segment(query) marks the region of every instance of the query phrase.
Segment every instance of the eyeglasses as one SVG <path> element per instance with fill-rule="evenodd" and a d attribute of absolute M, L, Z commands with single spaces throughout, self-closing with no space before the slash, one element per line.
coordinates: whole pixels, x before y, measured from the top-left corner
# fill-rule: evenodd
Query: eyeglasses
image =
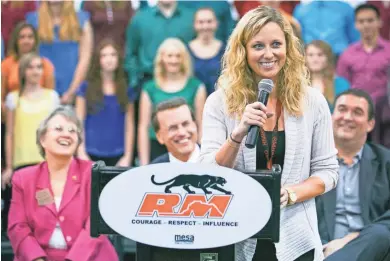
<path fill-rule="evenodd" d="M 69 125 L 71 126 L 66 126 L 66 127 L 59 124 L 56 125 L 55 124 L 53 128 L 50 129 L 56 132 L 61 133 L 65 130 L 63 129 L 67 129 L 67 131 L 71 134 L 73 134 L 80 133 L 80 129 L 79 131 L 75 126 Z"/>

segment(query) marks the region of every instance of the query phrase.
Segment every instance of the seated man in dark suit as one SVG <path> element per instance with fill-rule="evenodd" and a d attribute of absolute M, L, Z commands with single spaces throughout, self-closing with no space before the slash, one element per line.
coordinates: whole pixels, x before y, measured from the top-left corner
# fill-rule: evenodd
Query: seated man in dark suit
<path fill-rule="evenodd" d="M 157 139 L 159 143 L 165 145 L 168 151 L 168 153 L 162 155 L 153 160 L 151 164 L 172 162 L 170 163 L 187 162 L 197 162 L 200 154 L 200 149 L 197 143 L 198 137 L 194 114 L 186 102 L 186 100 L 182 98 L 174 98 L 158 104 L 155 111 L 152 116 L 152 123 L 155 130 Z M 192 252 L 183 253 L 179 256 L 176 254 L 174 249 L 158 248 L 153 251 L 152 258 L 153 261 L 184 261 L 195 261 L 199 260 L 199 253 L 197 256 Z"/>
<path fill-rule="evenodd" d="M 159 103 L 152 117 L 152 121 L 156 134 L 157 139 L 159 143 L 166 146 L 168 153 L 161 155 L 150 163 L 152 164 L 166 162 L 197 162 L 200 153 L 200 149 L 197 143 L 198 137 L 194 114 L 186 102 L 186 100 L 182 98 L 175 98 Z"/>
<path fill-rule="evenodd" d="M 334 137 L 338 153 L 340 167 L 339 172 L 339 180 L 336 188 L 316 199 L 320 235 L 324 245 L 325 261 L 390 261 L 390 150 L 380 145 L 366 143 L 368 134 L 375 126 L 373 101 L 367 93 L 356 89 L 351 89 L 336 97 L 333 118 Z"/>

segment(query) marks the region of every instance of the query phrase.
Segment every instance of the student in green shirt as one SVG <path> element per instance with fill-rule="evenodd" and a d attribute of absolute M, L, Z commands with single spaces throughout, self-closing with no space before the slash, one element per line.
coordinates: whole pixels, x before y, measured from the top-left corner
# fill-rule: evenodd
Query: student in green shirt
<path fill-rule="evenodd" d="M 199 0 L 195 1 L 179 1 L 179 5 L 186 7 L 192 10 L 194 14 L 200 9 L 208 8 L 214 11 L 215 16 L 218 21 L 218 26 L 216 32 L 216 38 L 222 41 L 225 46 L 229 37 L 231 33 L 234 28 L 236 23 L 233 19 L 232 14 L 230 8 L 230 4 L 225 0 L 218 1 L 202 0 L 202 1 Z"/>
<path fill-rule="evenodd" d="M 195 117 L 198 128 L 198 142 L 201 138 L 202 122 L 202 116 L 204 104 L 206 100 L 206 89 L 203 83 L 196 78 L 192 76 L 192 64 L 190 55 L 183 42 L 176 38 L 167 38 L 161 45 L 158 50 L 154 64 L 154 79 L 144 84 L 141 92 L 139 113 L 138 136 L 138 154 L 141 165 L 146 165 L 157 157 L 167 152 L 165 146 L 159 144 L 152 126 L 151 125 L 151 119 L 152 113 L 157 104 L 163 101 L 176 97 L 183 97 L 195 113 Z"/>
<path fill-rule="evenodd" d="M 193 28 L 193 11 L 177 4 L 176 0 L 159 0 L 155 7 L 146 7 L 139 10 L 132 19 L 127 28 L 126 35 L 126 47 L 125 68 L 128 73 L 131 87 L 141 87 L 144 82 L 152 78 L 153 72 L 153 62 L 158 48 L 163 41 L 170 37 L 175 37 L 181 39 L 185 44 L 194 38 L 195 34 Z"/>

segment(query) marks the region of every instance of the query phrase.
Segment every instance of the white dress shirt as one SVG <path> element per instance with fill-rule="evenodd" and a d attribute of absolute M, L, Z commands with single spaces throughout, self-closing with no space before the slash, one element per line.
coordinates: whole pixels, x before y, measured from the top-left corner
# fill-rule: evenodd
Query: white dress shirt
<path fill-rule="evenodd" d="M 60 249 L 67 249 L 67 244 L 66 242 L 59 223 L 58 221 L 56 224 L 56 226 L 51 237 L 49 241 L 49 245 L 51 248 Z M 60 205 L 61 201 L 61 197 L 55 197 L 55 203 L 57 211 L 59 210 Z"/>
<path fill-rule="evenodd" d="M 184 162 L 176 158 L 170 153 L 169 154 L 169 159 L 171 163 L 195 163 L 197 162 L 200 155 L 200 149 L 198 144 L 195 144 L 195 148 L 187 162 Z"/>

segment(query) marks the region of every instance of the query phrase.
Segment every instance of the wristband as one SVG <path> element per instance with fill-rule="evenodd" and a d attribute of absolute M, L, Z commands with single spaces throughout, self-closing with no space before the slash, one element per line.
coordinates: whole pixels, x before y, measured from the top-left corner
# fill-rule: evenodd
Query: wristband
<path fill-rule="evenodd" d="M 241 144 L 241 142 L 239 142 L 233 139 L 232 137 L 232 133 L 230 133 L 230 140 L 237 144 Z"/>

